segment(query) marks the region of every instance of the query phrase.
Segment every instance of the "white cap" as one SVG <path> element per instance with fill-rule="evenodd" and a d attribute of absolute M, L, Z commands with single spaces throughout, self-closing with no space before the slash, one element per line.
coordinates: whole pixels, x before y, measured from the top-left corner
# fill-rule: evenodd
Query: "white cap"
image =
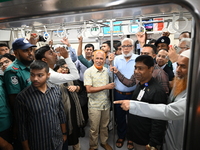
<path fill-rule="evenodd" d="M 184 51 L 179 55 L 189 58 L 187 59 L 190 59 L 190 54 L 191 50 L 189 49 Z"/>

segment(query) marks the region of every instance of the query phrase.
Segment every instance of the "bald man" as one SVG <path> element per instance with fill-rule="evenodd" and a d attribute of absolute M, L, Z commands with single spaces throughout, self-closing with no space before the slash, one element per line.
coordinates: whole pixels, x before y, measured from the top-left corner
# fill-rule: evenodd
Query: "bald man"
<path fill-rule="evenodd" d="M 109 122 L 110 105 L 109 94 L 109 89 L 113 89 L 116 85 L 113 83 L 109 83 L 109 77 L 108 73 L 107 68 L 104 67 L 105 59 L 106 61 L 106 56 L 105 52 L 101 50 L 98 50 L 93 53 L 94 55 L 94 62 L 93 66 L 87 69 L 84 74 L 84 84 L 86 88 L 88 95 L 89 100 L 88 103 L 88 112 L 90 127 L 90 138 L 89 143 L 90 147 L 89 150 L 97 150 L 98 148 L 98 138 L 100 134 L 100 136 L 101 146 L 106 150 L 112 150 L 112 147 L 107 143 L 108 137 L 108 131 L 107 127 Z"/>
<path fill-rule="evenodd" d="M 183 121 L 186 107 L 186 103 L 187 91 L 186 93 L 187 84 L 188 70 L 190 55 L 190 50 L 185 50 L 187 51 L 182 52 L 178 58 L 177 63 L 176 75 L 174 81 L 173 88 L 169 97 L 169 103 L 168 105 L 160 104 L 150 104 L 142 102 L 136 101 L 127 100 L 117 101 L 113 102 L 116 104 L 121 104 L 122 109 L 127 110 L 125 111 L 129 110 L 129 113 L 134 114 L 140 116 L 151 118 L 153 119 L 168 120 L 168 126 L 165 137 L 165 142 L 163 145 L 163 150 L 182 150 L 183 138 Z"/>
<path fill-rule="evenodd" d="M 167 64 L 169 60 L 168 53 L 166 50 L 160 50 L 156 56 L 156 61 L 159 67 L 163 69 L 167 74 L 169 78 L 169 80 L 170 86 L 172 83 L 172 81 L 174 77 L 174 73 L 173 72 L 169 66 Z"/>

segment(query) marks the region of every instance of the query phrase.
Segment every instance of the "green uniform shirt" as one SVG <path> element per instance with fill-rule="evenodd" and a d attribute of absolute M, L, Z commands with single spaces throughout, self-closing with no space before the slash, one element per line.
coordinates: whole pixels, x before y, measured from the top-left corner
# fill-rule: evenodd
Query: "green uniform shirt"
<path fill-rule="evenodd" d="M 0 97 L 0 132 L 1 132 L 7 129 L 11 126 L 11 112 L 8 106 L 8 103 L 4 87 L 3 80 L 1 79 L 3 79 L 1 75 L 0 77 L 0 94 L 1 92 Z"/>
<path fill-rule="evenodd" d="M 30 76 L 30 69 L 31 68 L 27 67 L 17 59 L 9 66 L 8 66 L 4 73 L 4 81 L 6 88 L 8 94 L 17 94 L 23 90 L 25 88 L 30 85 L 31 85 Z"/>

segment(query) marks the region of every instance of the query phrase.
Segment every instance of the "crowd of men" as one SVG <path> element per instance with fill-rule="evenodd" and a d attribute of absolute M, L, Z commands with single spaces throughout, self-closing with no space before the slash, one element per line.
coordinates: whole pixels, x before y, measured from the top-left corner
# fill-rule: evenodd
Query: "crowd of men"
<path fill-rule="evenodd" d="M 110 41 L 103 42 L 101 46 L 101 50 L 96 50 L 92 44 L 86 44 L 83 51 L 83 38 L 78 36 L 78 50 L 73 49 L 67 38 L 65 38 L 60 41 L 68 47 L 47 45 L 39 48 L 36 47 L 37 40 L 31 36 L 29 40 L 22 38 L 16 39 L 12 44 L 12 48 L 13 54 L 6 44 L 0 44 L 0 89 L 1 93 L 0 102 L 0 150 L 67 150 L 69 146 L 73 146 L 73 150 L 87 149 L 81 146 L 78 139 L 85 136 L 84 128 L 88 123 L 90 127 L 89 134 L 89 150 L 97 150 L 99 138 L 101 147 L 107 150 L 113 149 L 108 143 L 109 134 L 108 127 L 112 102 L 110 90 L 114 90 L 114 114 L 117 132 L 116 147 L 121 148 L 127 138 L 127 148 L 130 150 L 182 150 L 183 134 L 183 122 L 186 104 L 187 90 L 187 80 L 190 55 L 190 41 L 191 36 L 189 32 L 182 32 L 179 38 L 179 45 L 175 47 L 171 46 L 169 36 L 165 35 L 157 39 L 154 44 L 147 42 L 146 34 L 138 33 L 136 34 L 140 48 L 140 55 L 134 54 L 134 41 L 129 38 L 125 38 L 121 41 L 114 41 L 114 45 L 115 53 L 111 53 L 111 45 Z M 114 82 L 110 80 L 114 72 Z"/>

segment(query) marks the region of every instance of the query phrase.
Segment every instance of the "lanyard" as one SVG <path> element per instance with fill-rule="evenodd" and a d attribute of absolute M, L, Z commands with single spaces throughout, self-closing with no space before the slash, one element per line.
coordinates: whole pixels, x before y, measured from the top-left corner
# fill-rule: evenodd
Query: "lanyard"
<path fill-rule="evenodd" d="M 138 95 L 137 100 L 141 101 L 141 100 L 144 95 L 146 87 L 148 87 L 148 83 L 143 84 L 146 86 L 141 90 L 140 91 Z"/>

